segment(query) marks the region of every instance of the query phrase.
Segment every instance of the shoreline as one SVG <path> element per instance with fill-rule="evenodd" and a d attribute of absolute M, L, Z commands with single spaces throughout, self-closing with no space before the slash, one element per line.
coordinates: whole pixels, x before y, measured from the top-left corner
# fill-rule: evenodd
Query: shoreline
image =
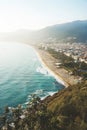
<path fill-rule="evenodd" d="M 51 75 L 60 83 L 65 86 L 65 88 L 69 87 L 70 86 L 76 85 L 79 81 L 79 76 L 77 76 L 69 74 L 69 72 L 65 69 L 62 67 L 57 66 L 56 64 L 59 64 L 61 62 L 59 60 L 53 57 L 50 53 L 45 50 L 40 49 L 36 46 L 32 46 L 37 54 L 38 57 L 41 62 Z"/>
<path fill-rule="evenodd" d="M 64 86 L 66 88 L 70 85 L 59 75 L 54 72 L 50 67 L 50 65 L 48 66 L 45 61 L 44 59 L 43 61 L 43 57 L 42 54 L 41 54 L 39 49 L 34 46 L 35 47 L 33 47 L 35 51 L 37 56 L 44 67 L 45 67 L 49 74 L 55 78 L 57 82 L 58 82 Z"/>

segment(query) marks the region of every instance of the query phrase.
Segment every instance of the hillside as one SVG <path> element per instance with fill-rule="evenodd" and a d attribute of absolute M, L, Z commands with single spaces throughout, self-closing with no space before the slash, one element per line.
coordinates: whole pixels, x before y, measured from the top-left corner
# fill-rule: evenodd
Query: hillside
<path fill-rule="evenodd" d="M 19 30 L 15 32 L 5 33 L 1 34 L 3 33 L 0 33 L 0 40 L 4 40 L 7 41 L 5 40 L 16 41 L 20 41 L 30 43 L 47 42 L 45 43 L 49 42 L 48 43 L 56 42 L 59 43 L 57 42 L 61 43 L 70 42 L 70 43 L 77 42 L 87 43 L 87 20 L 83 20 L 85 21 L 75 21 L 67 23 L 54 25 L 52 26 L 47 27 L 40 30 L 35 31 L 25 30 L 26 29 L 22 30 Z"/>
<path fill-rule="evenodd" d="M 52 26 L 46 28 L 42 30 L 40 30 L 40 36 L 42 32 L 43 37 L 48 38 L 53 38 L 62 42 L 86 42 L 87 38 L 87 21 L 74 21 L 72 22 L 63 24 L 59 24 Z"/>
<path fill-rule="evenodd" d="M 68 87 L 68 88 L 63 90 L 58 93 L 57 93 L 52 97 L 47 97 L 49 98 L 45 99 L 45 102 L 47 102 L 48 106 L 47 105 L 48 109 L 48 110 L 52 111 L 54 113 L 54 117 L 58 119 L 60 128 L 66 130 L 86 130 L 87 128 L 87 83 L 83 83 L 76 85 L 72 87 Z"/>
<path fill-rule="evenodd" d="M 69 87 L 57 93 L 52 96 L 48 96 L 47 98 L 42 101 L 39 97 L 35 97 L 35 95 L 33 95 L 31 100 L 25 109 L 22 109 L 22 108 L 19 104 L 17 108 L 8 109 L 8 107 L 5 108 L 5 112 L 0 118 L 0 129 L 2 130 L 6 129 L 7 130 L 87 130 L 87 84 L 84 80 L 83 83 L 78 84 L 74 86 Z"/>

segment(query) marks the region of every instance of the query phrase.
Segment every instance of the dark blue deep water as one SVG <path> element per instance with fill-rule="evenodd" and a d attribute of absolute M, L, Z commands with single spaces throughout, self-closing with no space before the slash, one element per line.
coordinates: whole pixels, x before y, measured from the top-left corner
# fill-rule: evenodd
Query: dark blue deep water
<path fill-rule="evenodd" d="M 0 113 L 2 113 L 4 107 L 8 105 L 10 107 L 15 107 L 19 104 L 25 105 L 29 100 L 31 96 L 31 94 L 35 94 L 41 97 L 42 98 L 46 97 L 47 95 L 51 95 L 56 92 L 63 88 L 63 84 L 62 86 L 61 84 L 56 82 L 56 79 L 49 74 L 46 69 L 42 64 L 38 58 L 34 49 L 28 45 L 21 43 L 11 43 L 5 42 L 7 43 L 2 42 L 1 44 L 0 42 Z"/>

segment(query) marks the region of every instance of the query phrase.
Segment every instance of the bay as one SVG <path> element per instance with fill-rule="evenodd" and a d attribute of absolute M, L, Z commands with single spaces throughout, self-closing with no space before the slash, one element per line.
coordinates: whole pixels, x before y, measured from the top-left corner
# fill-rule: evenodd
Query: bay
<path fill-rule="evenodd" d="M 36 95 L 41 97 L 42 99 L 47 96 L 52 94 L 64 88 L 64 86 L 56 81 L 56 79 L 52 76 L 50 74 L 47 70 L 42 64 L 38 58 L 34 49 L 30 46 L 26 44 L 14 42 L 0 42 L 0 113 L 2 113 L 4 109 L 5 106 L 13 107 L 17 107 L 18 104 L 22 104 L 23 106 L 28 103 L 30 99 L 32 94 L 36 94 Z"/>

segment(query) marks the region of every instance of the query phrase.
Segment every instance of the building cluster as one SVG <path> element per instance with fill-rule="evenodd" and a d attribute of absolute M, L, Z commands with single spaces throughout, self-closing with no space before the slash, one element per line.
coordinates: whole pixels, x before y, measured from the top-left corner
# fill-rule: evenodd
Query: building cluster
<path fill-rule="evenodd" d="M 43 47 L 46 49 L 49 47 L 53 49 L 58 52 L 62 52 L 66 55 L 68 56 L 72 56 L 73 60 L 74 58 L 77 63 L 78 59 L 79 61 L 87 63 L 87 44 L 75 43 L 71 44 L 69 43 L 65 44 L 42 44 L 42 48 Z"/>

